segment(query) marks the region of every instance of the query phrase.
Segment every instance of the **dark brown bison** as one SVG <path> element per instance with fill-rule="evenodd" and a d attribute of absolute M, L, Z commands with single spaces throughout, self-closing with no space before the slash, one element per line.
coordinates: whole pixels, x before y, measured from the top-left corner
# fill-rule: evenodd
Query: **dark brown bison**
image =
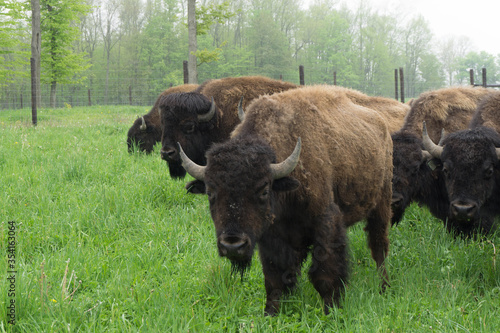
<path fill-rule="evenodd" d="M 273 316 L 278 310 L 280 297 L 294 288 L 299 273 L 308 253 L 312 253 L 312 265 L 308 276 L 323 300 L 326 314 L 334 303 L 338 305 L 348 274 L 346 227 L 365 219 L 369 245 L 382 277 L 382 288 L 389 283 L 384 261 L 389 249 L 388 231 L 391 213 L 392 143 L 386 122 L 377 112 L 353 103 L 342 90 L 320 84 L 258 98 L 249 105 L 244 120 L 234 131 L 230 140 L 213 146 L 207 153 L 207 165 L 201 167 L 182 154 L 183 167 L 197 180 L 198 188 L 204 188 L 209 200 L 211 215 L 215 226 L 219 255 L 229 259 L 235 269 L 244 272 L 250 265 L 254 250 L 257 243 L 263 269 L 267 297 L 265 313 Z"/>
<path fill-rule="evenodd" d="M 185 177 L 185 171 L 182 167 L 176 143 L 180 143 L 188 156 L 198 164 L 206 164 L 205 153 L 213 142 L 222 142 L 229 138 L 230 133 L 239 122 L 238 113 L 238 103 L 243 95 L 243 108 L 252 100 L 262 95 L 271 94 L 298 87 L 294 84 L 259 76 L 248 76 L 250 77 L 227 78 L 212 80 L 203 83 L 195 92 L 187 93 L 171 94 L 163 97 L 160 103 L 162 132 L 163 130 L 161 155 L 163 159 L 167 161 L 171 177 L 176 178 L 181 178 Z"/>
<path fill-rule="evenodd" d="M 467 236 L 479 231 L 485 233 L 490 232 L 494 224 L 494 217 L 500 214 L 500 137 L 498 133 L 500 122 L 500 91 L 495 91 L 485 96 L 480 103 L 468 129 L 456 132 L 447 136 L 440 145 L 436 145 L 428 136 L 424 128 L 423 137 L 423 146 L 433 157 L 439 161 L 437 170 L 442 173 L 448 196 L 449 205 L 447 211 L 448 220 L 447 224 L 448 230 Z"/>
<path fill-rule="evenodd" d="M 403 217 L 406 207 L 413 201 L 428 207 L 431 213 L 441 220 L 446 221 L 449 204 L 443 180 L 438 170 L 433 170 L 434 166 L 427 164 L 427 155 L 422 153 L 422 122 L 426 122 L 429 135 L 435 142 L 439 142 L 443 128 L 447 134 L 467 128 L 480 99 L 491 91 L 484 88 L 462 87 L 452 87 L 423 93 L 414 101 L 401 129 L 392 135 L 394 147 L 393 160 L 394 167 L 393 190 L 393 211 L 392 224 L 398 223 Z"/>
<path fill-rule="evenodd" d="M 154 105 L 148 113 L 136 119 L 127 134 L 127 141 L 128 151 L 132 152 L 135 144 L 143 152 L 151 153 L 155 144 L 161 141 L 161 135 L 160 118 L 158 110 L 158 106 L 161 98 L 166 95 L 173 93 L 194 91 L 199 86 L 196 84 L 185 84 L 178 86 L 172 87 L 162 92 L 158 97 Z"/>

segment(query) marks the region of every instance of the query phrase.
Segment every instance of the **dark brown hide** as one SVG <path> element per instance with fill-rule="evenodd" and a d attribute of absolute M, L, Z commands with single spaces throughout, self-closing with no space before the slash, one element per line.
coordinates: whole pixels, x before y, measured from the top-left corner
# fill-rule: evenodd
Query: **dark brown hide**
<path fill-rule="evenodd" d="M 183 92 L 187 92 L 195 90 L 199 86 L 196 84 L 186 84 L 178 86 L 172 87 L 162 92 L 158 97 L 154 105 L 148 113 L 136 119 L 127 134 L 127 141 L 128 151 L 132 152 L 134 144 L 138 146 L 140 150 L 151 153 L 155 144 L 161 141 L 161 133 L 160 118 L 158 108 L 159 103 L 162 97 L 172 93 Z M 146 128 L 142 127 L 143 121 Z"/>
<path fill-rule="evenodd" d="M 425 120 L 429 135 L 434 142 L 439 142 L 443 128 L 446 133 L 451 133 L 467 127 L 473 115 L 480 100 L 492 91 L 479 87 L 451 87 L 422 93 L 417 99 L 412 102 L 410 110 L 401 129 L 392 135 L 394 146 L 393 211 L 392 224 L 398 223 L 402 218 L 406 208 L 413 200 L 428 207 L 433 215 L 442 220 L 446 220 L 448 203 L 446 191 L 438 169 L 432 171 L 427 164 L 427 159 L 422 154 L 422 125 Z"/>
<path fill-rule="evenodd" d="M 469 236 L 476 232 L 489 233 L 493 226 L 495 216 L 500 215 L 500 167 L 498 159 L 500 152 L 500 137 L 496 131 L 487 127 L 480 126 L 473 128 L 455 132 L 446 137 L 440 154 L 432 154 L 441 161 L 441 169 L 448 194 L 449 208 L 447 225 L 448 230 L 465 236 Z M 426 149 L 432 150 L 432 142 Z"/>
<path fill-rule="evenodd" d="M 491 128 L 500 133 L 500 91 L 495 90 L 486 96 L 481 100 L 468 128 L 474 128 L 479 126 L 483 126 Z"/>
<path fill-rule="evenodd" d="M 295 84 L 259 76 L 247 76 L 249 77 L 227 78 L 212 80 L 203 83 L 195 92 L 199 95 L 193 94 L 189 97 L 195 100 L 184 99 L 182 104 L 170 104 L 182 99 L 178 96 L 174 97 L 170 96 L 165 97 L 160 105 L 163 136 L 162 137 L 162 158 L 166 160 L 169 166 L 171 176 L 177 178 L 184 178 L 185 172 L 181 166 L 179 154 L 177 147 L 177 141 L 181 144 L 186 154 L 194 161 L 199 164 L 206 164 L 205 153 L 208 147 L 214 142 L 221 142 L 226 140 L 235 126 L 239 123 L 238 112 L 238 103 L 243 95 L 243 107 L 247 106 L 250 101 L 259 96 L 296 88 Z M 207 122 L 200 122 L 198 116 L 207 113 L 210 106 L 209 102 L 212 97 L 216 106 L 216 113 L 213 119 Z"/>
<path fill-rule="evenodd" d="M 216 145 L 207 152 L 207 165 L 204 175 L 206 190 L 215 227 L 220 255 L 228 257 L 238 270 L 249 266 L 255 245 L 258 244 L 264 274 L 267 297 L 265 312 L 273 316 L 278 310 L 280 296 L 293 288 L 308 253 L 312 253 L 312 265 L 308 275 L 324 302 L 326 314 L 333 304 L 338 304 L 347 278 L 347 254 L 345 228 L 365 219 L 369 246 L 382 276 L 383 288 L 389 283 L 384 261 L 389 249 L 388 230 L 391 213 L 390 206 L 392 170 L 392 143 L 386 122 L 377 112 L 353 103 L 344 90 L 323 85 L 306 87 L 256 99 L 246 108 L 245 119 L 234 131 L 231 140 Z M 299 136 L 303 142 L 298 165 L 288 177 L 272 180 L 269 163 L 284 161 L 293 150 Z"/>

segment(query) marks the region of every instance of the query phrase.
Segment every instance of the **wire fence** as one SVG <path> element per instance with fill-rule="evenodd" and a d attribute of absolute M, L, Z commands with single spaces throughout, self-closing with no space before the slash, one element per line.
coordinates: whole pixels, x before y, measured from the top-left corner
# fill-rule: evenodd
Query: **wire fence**
<path fill-rule="evenodd" d="M 152 106 L 162 91 L 183 82 L 167 82 L 163 78 L 155 81 L 145 79 L 140 75 L 136 77 L 125 77 L 131 72 L 125 71 L 113 71 L 107 81 L 101 78 L 94 78 L 91 82 L 75 84 L 58 84 L 56 89 L 55 108 L 68 107 L 102 105 L 125 105 Z M 378 95 L 398 99 L 397 91 L 395 95 L 394 87 L 395 83 L 393 73 L 388 73 L 385 77 L 380 79 L 386 87 L 383 94 L 379 94 L 380 87 L 375 87 L 376 84 L 367 82 L 355 85 L 347 81 L 337 77 L 335 72 L 319 80 L 314 78 L 320 77 L 306 68 L 305 74 L 299 72 L 273 76 L 265 75 L 271 78 L 295 83 L 316 84 L 324 83 L 329 84 L 338 84 L 350 88 L 356 89 L 370 95 Z M 28 78 L 14 84 L 8 85 L 0 91 L 0 110 L 31 108 L 31 86 Z M 40 88 L 41 108 L 50 108 L 50 104 L 51 87 L 47 84 L 42 84 Z M 409 90 L 405 84 L 406 93 L 400 95 L 409 99 L 430 88 L 424 86 L 420 87 L 413 85 Z M 414 78 L 404 77 L 409 83 Z M 432 88 L 441 88 L 438 83 Z M 247 75 L 258 75 L 253 72 Z M 200 82 L 206 81 L 202 78 Z"/>

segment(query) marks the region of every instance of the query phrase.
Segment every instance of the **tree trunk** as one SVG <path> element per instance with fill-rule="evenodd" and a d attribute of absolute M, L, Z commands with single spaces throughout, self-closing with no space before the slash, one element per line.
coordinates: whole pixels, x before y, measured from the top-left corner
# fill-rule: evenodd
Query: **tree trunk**
<path fill-rule="evenodd" d="M 31 0 L 32 16 L 32 33 L 31 52 L 31 56 L 34 60 L 35 69 L 33 81 L 35 85 L 35 90 L 37 93 L 35 94 L 36 106 L 39 107 L 41 106 L 40 79 L 41 68 L 41 39 L 40 16 L 40 0 Z"/>
<path fill-rule="evenodd" d="M 56 106 L 56 95 L 57 81 L 53 81 L 51 84 L 50 95 L 50 104 L 51 108 L 55 108 Z"/>
<path fill-rule="evenodd" d="M 188 24 L 189 46 L 188 69 L 189 83 L 193 84 L 197 84 L 198 82 L 197 64 L 196 62 L 197 60 L 195 54 L 194 54 L 197 50 L 196 21 L 196 15 L 195 10 L 196 6 L 195 4 L 196 0 L 188 0 Z"/>

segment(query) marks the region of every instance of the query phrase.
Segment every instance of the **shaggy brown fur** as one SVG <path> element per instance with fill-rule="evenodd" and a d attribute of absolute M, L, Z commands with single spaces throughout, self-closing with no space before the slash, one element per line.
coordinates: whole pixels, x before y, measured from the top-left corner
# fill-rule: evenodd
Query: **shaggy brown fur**
<path fill-rule="evenodd" d="M 366 95 L 356 90 L 335 86 L 337 89 L 342 90 L 353 103 L 375 110 L 384 118 L 388 125 L 390 133 L 393 133 L 399 130 L 403 126 L 405 118 L 410 109 L 409 105 L 390 98 Z"/>
<path fill-rule="evenodd" d="M 401 129 L 392 135 L 394 148 L 393 203 L 393 224 L 397 223 L 402 219 L 405 209 L 413 200 L 428 207 L 433 215 L 442 220 L 446 220 L 448 206 L 446 190 L 439 172 L 430 169 L 422 153 L 422 127 L 425 120 L 429 135 L 434 142 L 440 142 L 442 128 L 447 133 L 452 133 L 467 127 L 481 99 L 492 91 L 479 87 L 451 87 L 423 93 L 414 101 Z"/>
<path fill-rule="evenodd" d="M 198 164 L 206 164 L 205 151 L 215 142 L 222 142 L 229 138 L 230 133 L 240 121 L 238 117 L 238 104 L 242 96 L 244 108 L 252 100 L 260 96 L 297 88 L 298 86 L 288 82 L 276 80 L 261 76 L 250 76 L 245 77 L 214 79 L 201 84 L 195 92 L 190 93 L 192 101 L 184 100 L 191 105 L 203 105 L 207 107 L 189 108 L 183 105 L 173 102 L 183 100 L 182 96 L 169 95 L 163 98 L 160 104 L 162 129 L 163 134 L 161 156 L 167 161 L 171 177 L 182 179 L 185 175 L 185 171 L 181 166 L 180 158 L 176 143 L 180 142 L 186 154 Z M 209 112 L 211 98 L 213 98 L 217 109 L 214 117 L 206 123 L 198 121 L 198 116 Z M 184 130 L 189 126 L 189 134 Z"/>
<path fill-rule="evenodd" d="M 200 85 L 194 84 L 186 84 L 182 85 L 176 86 L 167 89 L 159 95 L 154 105 L 148 113 L 142 116 L 146 125 L 146 130 L 141 130 L 142 121 L 141 116 L 137 118 L 129 130 L 127 136 L 127 143 L 129 152 L 132 151 L 134 143 L 138 145 L 141 150 L 151 153 L 155 144 L 161 140 L 161 129 L 159 112 L 158 108 L 161 98 L 169 94 L 181 92 L 189 92 L 195 90 Z"/>
<path fill-rule="evenodd" d="M 442 129 L 445 129 L 446 133 L 451 133 L 466 128 L 470 121 L 476 109 L 479 102 L 483 97 L 492 91 L 481 87 L 451 87 L 422 93 L 412 104 L 410 111 L 401 130 L 406 132 L 410 132 L 421 138 L 423 121 L 425 121 L 429 135 L 433 141 L 438 142 L 440 139 Z"/>
<path fill-rule="evenodd" d="M 500 133 L 500 91 L 493 91 L 482 99 L 477 108 L 477 110 L 472 119 L 469 127 L 474 128 L 480 126 L 490 127 Z"/>
<path fill-rule="evenodd" d="M 258 243 L 265 277 L 267 295 L 266 312 L 273 315 L 278 307 L 278 299 L 284 289 L 293 288 L 302 263 L 309 251 L 313 251 L 313 264 L 309 273 L 312 282 L 325 302 L 325 313 L 328 306 L 338 302 L 343 280 L 346 276 L 345 259 L 344 228 L 362 220 L 367 220 L 368 244 L 382 276 L 382 288 L 388 286 L 388 277 L 384 264 L 389 248 L 388 231 L 391 212 L 392 143 L 386 122 L 377 112 L 353 103 L 344 89 L 321 85 L 305 87 L 255 99 L 247 109 L 244 122 L 237 126 L 232 135 L 232 139 L 214 147 L 207 153 L 208 159 L 206 181 L 212 215 L 218 236 L 239 232 L 237 228 L 246 228 L 242 235 L 249 235 L 248 244 Z M 266 156 L 263 166 L 251 157 L 265 145 L 273 149 L 278 163 L 288 157 L 300 136 L 302 143 L 302 150 L 298 164 L 290 176 L 301 183 L 296 191 L 280 192 L 273 183 L 276 199 L 270 206 L 273 210 L 260 219 L 254 217 L 264 208 L 250 209 L 255 191 L 252 187 L 263 182 L 272 157 Z M 267 223 L 268 216 L 272 216 L 273 220 Z"/>
<path fill-rule="evenodd" d="M 223 141 L 229 138 L 230 134 L 234 127 L 240 123 L 237 106 L 243 95 L 243 101 L 242 105 L 244 109 L 254 99 L 263 95 L 270 95 L 275 93 L 297 88 L 298 86 L 289 82 L 271 79 L 263 76 L 248 76 L 244 77 L 230 77 L 226 78 L 209 80 L 200 85 L 196 91 L 210 98 L 213 97 L 218 109 L 218 118 L 222 120 L 216 132 L 218 137 L 215 142 Z"/>

